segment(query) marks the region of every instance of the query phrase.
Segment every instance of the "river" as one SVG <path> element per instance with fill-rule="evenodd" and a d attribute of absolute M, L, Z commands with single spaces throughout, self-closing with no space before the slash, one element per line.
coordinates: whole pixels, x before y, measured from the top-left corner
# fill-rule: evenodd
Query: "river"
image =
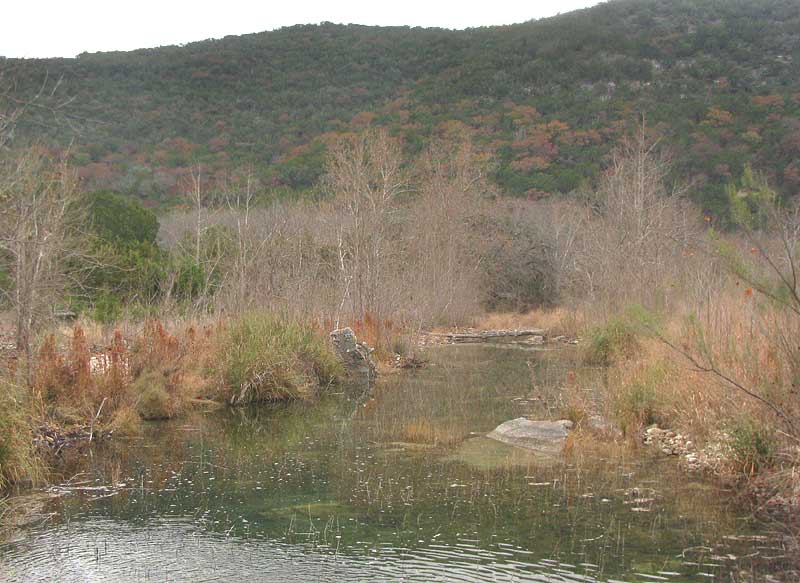
<path fill-rule="evenodd" d="M 65 483 L 35 494 L 40 502 L 35 517 L 0 541 L 0 581 L 109 582 L 157 581 L 342 582 L 464 582 L 721 581 L 745 570 L 758 579 L 779 566 L 780 543 L 767 526 L 754 521 L 739 500 L 710 482 L 684 474 L 672 460 L 622 446 L 594 445 L 583 440 L 561 457 L 551 459 L 481 437 L 503 421 L 524 415 L 557 416 L 564 383 L 577 382 L 590 393 L 602 380 L 602 371 L 581 368 L 569 349 L 536 351 L 479 345 L 430 348 L 427 368 L 382 377 L 370 399 L 357 386 L 340 390 L 315 402 L 197 413 L 177 421 L 148 423 L 141 439 L 115 439 L 82 455 L 63 469 Z"/>

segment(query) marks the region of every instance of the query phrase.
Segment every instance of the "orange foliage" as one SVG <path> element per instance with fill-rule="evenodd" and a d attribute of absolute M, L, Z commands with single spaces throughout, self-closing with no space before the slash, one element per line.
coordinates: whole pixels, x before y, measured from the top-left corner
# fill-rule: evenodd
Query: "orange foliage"
<path fill-rule="evenodd" d="M 755 105 L 761 107 L 780 107 L 784 105 L 784 100 L 783 96 L 779 95 L 766 95 L 762 96 L 755 96 L 752 100 Z"/>

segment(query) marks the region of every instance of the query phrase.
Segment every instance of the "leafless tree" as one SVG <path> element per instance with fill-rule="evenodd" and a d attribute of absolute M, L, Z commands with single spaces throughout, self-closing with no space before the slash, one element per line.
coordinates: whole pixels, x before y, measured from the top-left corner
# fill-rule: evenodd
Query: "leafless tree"
<path fill-rule="evenodd" d="M 583 265 L 588 293 L 612 313 L 632 304 L 640 304 L 653 308 L 663 308 L 670 298 L 662 293 L 680 282 L 687 249 L 698 220 L 697 213 L 688 209 L 681 189 L 667 187 L 667 179 L 671 169 L 669 156 L 659 145 L 659 140 L 648 135 L 643 125 L 639 131 L 615 151 L 610 168 L 606 172 L 594 199 L 594 217 L 586 226 Z"/>
<path fill-rule="evenodd" d="M 29 377 L 32 358 L 32 342 L 34 336 L 53 313 L 54 305 L 62 299 L 70 286 L 81 281 L 79 275 L 86 267 L 86 243 L 81 234 L 84 216 L 75 178 L 64 161 L 54 161 L 37 149 L 30 149 L 16 155 L 4 155 L 0 163 L 0 258 L 2 269 L 8 273 L 10 284 L 1 291 L 14 312 L 17 345 L 27 359 Z"/>
<path fill-rule="evenodd" d="M 489 198 L 493 191 L 488 182 L 485 163 L 479 159 L 470 139 L 465 137 L 435 142 L 429 147 L 418 166 L 415 178 L 416 191 L 410 207 L 406 237 L 408 250 L 406 260 L 413 297 L 413 312 L 419 322 L 449 323 L 451 319 L 464 320 L 481 309 L 479 302 L 484 288 L 482 262 L 485 253 L 488 233 L 481 226 L 489 211 Z"/>
<path fill-rule="evenodd" d="M 396 219 L 400 194 L 408 191 L 407 178 L 402 169 L 402 154 L 399 142 L 389 136 L 386 130 L 370 130 L 362 134 L 342 139 L 332 150 L 328 159 L 327 185 L 347 214 L 348 224 L 340 225 L 338 244 L 340 267 L 344 287 L 342 306 L 349 301 L 355 317 L 362 318 L 368 313 L 381 313 L 379 286 L 392 249 L 392 226 Z"/>

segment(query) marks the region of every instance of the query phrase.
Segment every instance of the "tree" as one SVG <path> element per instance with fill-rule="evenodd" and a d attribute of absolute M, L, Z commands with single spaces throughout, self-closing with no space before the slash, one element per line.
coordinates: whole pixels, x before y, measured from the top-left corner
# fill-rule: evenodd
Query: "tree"
<path fill-rule="evenodd" d="M 82 249 L 83 237 L 81 231 L 84 215 L 75 178 L 64 161 L 54 161 L 37 149 L 30 149 L 16 155 L 7 155 L 0 159 L 0 263 L 0 268 L 8 273 L 9 283 L 1 292 L 14 313 L 17 347 L 25 356 L 29 381 L 32 369 L 32 343 L 34 336 L 53 313 L 56 302 L 64 298 L 70 286 L 81 282 L 80 271 L 86 268 L 86 253 Z"/>
<path fill-rule="evenodd" d="M 344 286 L 342 306 L 349 301 L 354 316 L 361 319 L 368 314 L 380 314 L 382 310 L 379 288 L 384 268 L 388 263 L 391 246 L 390 230 L 400 195 L 408 190 L 406 176 L 402 169 L 402 151 L 399 142 L 389 136 L 387 130 L 368 130 L 361 134 L 344 138 L 333 147 L 327 161 L 327 183 L 348 223 L 340 225 L 338 246 L 340 270 Z"/>
<path fill-rule="evenodd" d="M 162 282 L 167 263 L 167 256 L 159 247 L 156 240 L 159 227 L 158 220 L 155 214 L 135 200 L 109 192 L 98 192 L 89 196 L 88 213 L 94 238 L 93 243 L 98 256 L 103 256 L 104 266 L 93 271 L 88 285 L 91 295 L 90 299 L 95 307 L 95 316 L 102 321 L 112 321 L 118 313 L 123 302 L 137 300 L 149 304 L 163 293 Z"/>

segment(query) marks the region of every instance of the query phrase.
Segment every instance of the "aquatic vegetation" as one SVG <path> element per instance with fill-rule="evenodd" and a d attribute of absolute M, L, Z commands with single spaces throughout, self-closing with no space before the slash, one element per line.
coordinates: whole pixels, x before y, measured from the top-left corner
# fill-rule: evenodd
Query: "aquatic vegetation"
<path fill-rule="evenodd" d="M 144 420 L 160 419 L 168 419 L 177 415 L 183 407 L 183 401 L 179 394 L 179 389 L 163 373 L 156 371 L 149 371 L 138 378 L 133 382 L 129 390 L 135 409 Z"/>
<path fill-rule="evenodd" d="M 624 433 L 629 436 L 636 437 L 642 428 L 655 423 L 661 422 L 665 415 L 665 382 L 669 377 L 669 369 L 667 363 L 657 361 L 656 362 L 636 363 L 634 365 L 621 368 L 621 374 L 615 374 L 609 379 L 610 405 L 613 417 Z"/>
<path fill-rule="evenodd" d="M 566 354 L 464 346 L 431 350 L 432 367 L 383 379 L 387 385 L 369 415 L 352 417 L 361 405 L 339 391 L 327 393 L 314 408 L 296 400 L 258 407 L 225 408 L 209 414 L 190 413 L 178 422 L 148 423 L 141 428 L 148 447 L 134 447 L 122 440 L 107 442 L 68 473 L 85 472 L 48 511 L 53 515 L 47 523 L 30 525 L 28 541 L 0 543 L 0 549 L 14 579 L 82 580 L 88 567 L 101 577 L 125 579 L 156 571 L 166 578 L 284 581 L 450 581 L 516 580 L 635 581 L 702 581 L 714 576 L 725 580 L 745 565 L 759 575 L 776 572 L 775 562 L 745 557 L 757 548 L 775 550 L 781 543 L 729 503 L 731 495 L 700 479 L 687 477 L 673 464 L 631 455 L 623 444 L 603 444 L 585 434 L 568 457 L 544 457 L 481 437 L 470 438 L 458 446 L 422 447 L 376 440 L 406 426 L 425 436 L 450 427 L 460 432 L 483 432 L 482 421 L 491 427 L 532 408 L 527 362 L 536 361 L 540 394 L 558 390 L 574 364 Z M 66 563 L 58 558 L 68 549 L 82 548 Z M 582 382 L 603 372 L 590 368 Z"/>

